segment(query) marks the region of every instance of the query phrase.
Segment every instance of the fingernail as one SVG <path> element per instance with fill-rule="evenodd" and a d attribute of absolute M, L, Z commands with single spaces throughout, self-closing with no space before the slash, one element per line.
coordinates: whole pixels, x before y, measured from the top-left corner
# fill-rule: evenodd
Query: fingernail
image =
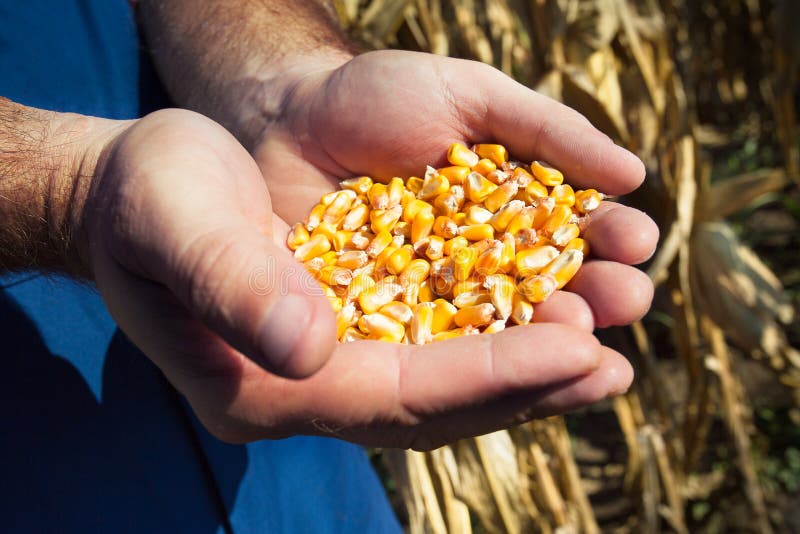
<path fill-rule="evenodd" d="M 270 371 L 274 370 L 279 372 L 287 366 L 289 358 L 300 341 L 304 333 L 308 331 L 308 325 L 312 311 L 306 299 L 299 295 L 289 294 L 276 303 L 273 307 L 264 323 L 260 334 L 259 345 L 265 365 Z"/>

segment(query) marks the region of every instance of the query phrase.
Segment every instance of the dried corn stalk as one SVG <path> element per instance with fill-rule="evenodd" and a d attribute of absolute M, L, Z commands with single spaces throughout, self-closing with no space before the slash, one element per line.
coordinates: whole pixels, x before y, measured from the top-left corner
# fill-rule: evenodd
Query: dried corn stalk
<path fill-rule="evenodd" d="M 776 386 L 792 389 L 800 406 L 800 355 L 788 344 L 784 331 L 794 314 L 776 278 L 755 254 L 740 243 L 725 219 L 760 195 L 800 181 L 795 102 L 800 43 L 793 27 L 800 4 L 791 0 L 734 0 L 722 3 L 672 0 L 336 0 L 343 25 L 372 46 L 408 48 L 490 62 L 527 85 L 576 107 L 601 129 L 640 155 L 649 169 L 647 185 L 627 200 L 655 217 L 663 237 L 656 255 L 647 267 L 663 296 L 656 311 L 670 317 L 672 340 L 655 345 L 644 321 L 617 336 L 638 368 L 634 390 L 612 404 L 628 455 L 623 486 L 631 511 L 624 528 L 634 532 L 691 531 L 685 511 L 692 497 L 714 490 L 697 488 L 699 461 L 708 452 L 709 430 L 714 421 L 723 421 L 736 457 L 742 493 L 751 508 L 751 529 L 767 533 L 770 528 L 763 491 L 753 469 L 748 404 L 728 352 L 728 342 L 773 367 Z M 455 444 L 426 454 L 393 451 L 387 455 L 408 510 L 410 532 L 470 532 L 474 523 L 486 532 L 597 532 L 599 526 L 561 418 L 553 418 Z M 757 136 L 762 143 L 778 147 L 781 158 L 774 166 L 710 184 L 706 148 L 731 146 L 740 135 Z M 678 392 L 664 391 L 660 355 L 673 354 L 686 387 Z M 706 479 L 719 486 L 718 478 L 706 472 Z"/>

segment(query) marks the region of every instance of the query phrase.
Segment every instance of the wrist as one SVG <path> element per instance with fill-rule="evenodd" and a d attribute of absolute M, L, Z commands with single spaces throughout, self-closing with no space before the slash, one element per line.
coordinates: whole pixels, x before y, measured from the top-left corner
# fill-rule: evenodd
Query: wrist
<path fill-rule="evenodd" d="M 27 107 L 0 98 L 0 204 L 0 271 L 36 270 L 65 272 L 84 277 L 90 275 L 78 249 L 79 230 L 83 207 L 99 161 L 114 131 L 119 128 L 119 122 L 67 113 L 58 113 Z"/>

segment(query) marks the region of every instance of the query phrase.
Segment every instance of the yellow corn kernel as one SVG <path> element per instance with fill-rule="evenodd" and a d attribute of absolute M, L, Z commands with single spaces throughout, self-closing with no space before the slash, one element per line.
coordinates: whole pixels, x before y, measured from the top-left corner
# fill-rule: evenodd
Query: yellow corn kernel
<path fill-rule="evenodd" d="M 386 185 L 379 183 L 374 183 L 368 191 L 367 196 L 371 207 L 376 210 L 385 210 L 390 207 L 389 204 L 389 198 Z"/>
<path fill-rule="evenodd" d="M 404 221 L 398 221 L 394 226 L 391 231 L 391 233 L 394 237 L 401 236 L 406 239 L 410 239 L 411 235 L 411 224 Z"/>
<path fill-rule="evenodd" d="M 519 186 L 520 190 L 525 190 L 530 184 L 535 182 L 535 179 L 532 174 L 522 167 L 516 167 L 511 173 L 510 177 L 510 181 L 514 181 Z M 545 187 L 544 196 L 547 196 L 547 191 Z"/>
<path fill-rule="evenodd" d="M 373 184 L 373 180 L 367 176 L 358 177 L 342 180 L 339 184 L 341 188 L 351 190 L 360 195 L 366 195 Z"/>
<path fill-rule="evenodd" d="M 480 157 L 475 153 L 462 144 L 458 143 L 454 143 L 448 148 L 447 157 L 448 161 L 453 165 L 460 166 L 465 166 L 471 168 L 480 161 Z"/>
<path fill-rule="evenodd" d="M 360 250 L 366 250 L 370 243 L 374 240 L 375 236 L 376 235 L 369 231 L 357 231 L 352 234 L 349 239 L 349 243 L 347 243 L 343 246 L 354 248 Z M 337 235 L 339 234 L 337 231 Z"/>
<path fill-rule="evenodd" d="M 296 223 L 291 229 L 287 237 L 287 246 L 293 251 L 297 249 L 300 246 L 308 241 L 310 237 L 309 233 L 302 223 Z"/>
<path fill-rule="evenodd" d="M 515 235 L 522 230 L 532 228 L 534 223 L 536 208 L 529 206 L 525 206 L 516 213 L 507 224 L 505 228 L 505 232 Z"/>
<path fill-rule="evenodd" d="M 432 230 L 433 234 L 434 234 L 445 239 L 450 239 L 458 235 L 458 227 L 452 219 L 444 215 L 440 215 L 434 220 L 434 224 Z"/>
<path fill-rule="evenodd" d="M 358 296 L 358 301 L 362 311 L 367 314 L 376 312 L 383 306 L 394 300 L 402 293 L 404 288 L 398 283 L 390 281 L 388 282 L 384 279 L 374 285 L 363 290 Z"/>
<path fill-rule="evenodd" d="M 404 290 L 402 296 L 402 302 L 411 307 L 415 307 L 419 302 L 419 286 L 414 284 L 404 285 Z"/>
<path fill-rule="evenodd" d="M 377 257 L 385 248 L 391 244 L 393 237 L 389 231 L 385 230 L 376 234 L 375 236 L 366 248 L 366 252 L 369 257 Z"/>
<path fill-rule="evenodd" d="M 459 226 L 465 225 L 466 218 L 466 214 L 463 212 L 458 212 L 452 215 L 451 216 L 451 217 L 455 223 Z"/>
<path fill-rule="evenodd" d="M 530 203 L 537 199 L 545 198 L 549 196 L 547 188 L 541 183 L 537 181 L 532 181 L 526 186 L 525 191 L 527 198 L 526 200 Z"/>
<path fill-rule="evenodd" d="M 567 250 L 572 249 L 580 250 L 583 254 L 584 258 L 589 255 L 589 245 L 587 241 L 579 237 L 576 237 L 568 242 L 563 250 Z"/>
<path fill-rule="evenodd" d="M 376 234 L 384 230 L 389 231 L 393 228 L 394 224 L 398 222 L 402 214 L 403 210 L 399 204 L 385 210 L 377 209 L 370 212 L 371 228 Z"/>
<path fill-rule="evenodd" d="M 410 324 L 412 318 L 413 312 L 411 307 L 403 302 L 397 301 L 392 301 L 380 308 L 379 312 L 397 321 L 406 326 Z"/>
<path fill-rule="evenodd" d="M 326 265 L 323 259 L 318 256 L 311 259 L 303 263 L 307 271 L 316 277 L 319 270 Z"/>
<path fill-rule="evenodd" d="M 312 237 L 318 235 L 323 235 L 330 241 L 332 241 L 338 231 L 337 226 L 334 224 L 323 221 L 319 224 L 311 234 Z"/>
<path fill-rule="evenodd" d="M 365 204 L 359 204 L 351 209 L 344 217 L 342 224 L 342 229 L 346 231 L 357 231 L 361 226 L 365 225 L 369 218 L 370 208 Z"/>
<path fill-rule="evenodd" d="M 452 255 L 454 266 L 454 276 L 456 280 L 465 280 L 470 277 L 474 266 L 478 258 L 479 254 L 477 250 L 471 247 L 465 247 L 457 250 L 456 253 Z"/>
<path fill-rule="evenodd" d="M 322 222 L 322 218 L 328 206 L 320 203 L 313 207 L 305 221 L 306 228 L 310 232 L 316 229 L 317 226 Z"/>
<path fill-rule="evenodd" d="M 489 293 L 482 288 L 479 288 L 473 291 L 468 291 L 462 292 L 455 296 L 452 301 L 454 306 L 459 309 L 487 303 L 491 303 L 491 297 Z"/>
<path fill-rule="evenodd" d="M 386 269 L 392 274 L 398 275 L 410 264 L 413 254 L 413 248 L 404 246 L 395 251 L 386 261 Z"/>
<path fill-rule="evenodd" d="M 488 289 L 491 301 L 495 308 L 499 317 L 504 320 L 510 317 L 513 307 L 513 297 L 516 292 L 516 285 L 513 279 L 509 276 L 501 274 L 495 274 L 486 277 L 484 287 Z"/>
<path fill-rule="evenodd" d="M 560 247 L 564 247 L 572 240 L 578 237 L 580 233 L 578 225 L 573 223 L 569 223 L 554 230 L 551 239 L 552 243 Z"/>
<path fill-rule="evenodd" d="M 398 177 L 393 177 L 390 181 L 387 187 L 387 194 L 389 201 L 389 207 L 401 204 L 403 195 L 406 190 L 403 179 Z"/>
<path fill-rule="evenodd" d="M 464 200 L 463 195 L 460 195 L 452 189 L 437 196 L 433 201 L 432 205 L 438 214 L 447 216 L 451 216 L 460 210 Z M 463 194 L 463 188 L 459 188 Z"/>
<path fill-rule="evenodd" d="M 469 306 L 459 309 L 454 318 L 455 324 L 462 327 L 469 325 L 477 327 L 488 325 L 494 320 L 495 308 L 491 303 L 484 303 L 473 306 Z"/>
<path fill-rule="evenodd" d="M 329 251 L 331 247 L 331 244 L 327 237 L 323 235 L 316 235 L 311 237 L 307 242 L 297 248 L 294 252 L 294 257 L 301 262 L 305 262 L 313 258 L 321 255 Z"/>
<path fill-rule="evenodd" d="M 571 208 L 565 205 L 557 204 L 553 209 L 541 228 L 541 231 L 547 236 L 552 236 L 553 232 L 560 227 L 570 222 L 570 220 L 573 216 Z"/>
<path fill-rule="evenodd" d="M 335 234 L 331 242 L 333 246 L 334 250 L 339 251 L 346 249 L 357 249 L 353 242 L 353 239 L 355 235 L 355 232 L 340 230 L 335 233 Z"/>
<path fill-rule="evenodd" d="M 368 338 L 360 331 L 356 328 L 352 327 L 347 327 L 342 335 L 340 340 L 342 343 L 346 343 L 364 340 Z"/>
<path fill-rule="evenodd" d="M 540 303 L 546 300 L 557 288 L 557 280 L 551 275 L 547 274 L 543 275 L 539 274 L 534 274 L 521 281 L 517 286 L 517 290 L 529 300 L 532 304 Z"/>
<path fill-rule="evenodd" d="M 516 250 L 517 252 L 531 248 L 535 246 L 548 244 L 546 239 L 541 240 L 535 229 L 530 228 L 528 229 L 523 229 L 518 231 L 514 237 Z"/>
<path fill-rule="evenodd" d="M 359 329 L 363 332 L 369 335 L 369 339 L 384 339 L 388 341 L 401 342 L 405 334 L 405 328 L 401 323 L 385 315 L 376 312 L 362 315 L 358 322 Z"/>
<path fill-rule="evenodd" d="M 336 315 L 337 333 L 337 339 L 341 339 L 347 329 L 356 324 L 359 318 L 359 315 L 355 307 L 352 303 L 346 303 Z"/>
<path fill-rule="evenodd" d="M 473 202 L 481 202 L 489 196 L 498 186 L 490 181 L 482 175 L 476 172 L 471 172 L 467 177 L 464 185 L 466 196 Z"/>
<path fill-rule="evenodd" d="M 419 345 L 425 344 L 432 341 L 432 327 L 434 316 L 435 303 L 429 302 L 423 302 L 418 304 L 414 307 L 413 314 L 409 329 L 410 339 L 412 343 Z"/>
<path fill-rule="evenodd" d="M 454 323 L 454 317 L 458 310 L 453 304 L 444 299 L 439 298 L 433 301 L 434 307 L 433 319 L 431 327 L 432 334 L 436 334 L 450 329 Z"/>
<path fill-rule="evenodd" d="M 423 210 L 416 214 L 411 225 L 411 241 L 414 243 L 421 239 L 425 238 L 429 236 L 434 225 L 435 217 L 431 210 Z"/>
<path fill-rule="evenodd" d="M 329 250 L 318 257 L 323 261 L 325 266 L 335 266 L 337 258 L 337 253 L 333 250 Z"/>
<path fill-rule="evenodd" d="M 493 161 L 497 166 L 501 166 L 508 161 L 508 152 L 504 146 L 497 144 L 477 144 L 473 146 L 473 151 L 482 158 L 487 158 Z"/>
<path fill-rule="evenodd" d="M 485 239 L 494 239 L 494 228 L 489 224 L 474 224 L 472 225 L 459 226 L 459 234 L 470 241 L 479 241 Z"/>
<path fill-rule="evenodd" d="M 451 239 L 445 241 L 443 248 L 444 254 L 448 256 L 453 256 L 459 248 L 463 248 L 469 246 L 469 241 L 465 237 L 461 236 L 456 236 Z"/>
<path fill-rule="evenodd" d="M 322 204 L 327 207 L 331 204 L 339 192 L 340 191 L 336 190 L 327 193 L 322 196 L 320 200 L 320 204 Z"/>
<path fill-rule="evenodd" d="M 404 207 L 402 215 L 402 220 L 410 224 L 418 214 L 424 211 L 433 211 L 433 206 L 424 200 L 416 199 L 411 201 Z"/>
<path fill-rule="evenodd" d="M 491 323 L 483 330 L 482 334 L 490 334 L 497 333 L 504 330 L 506 327 L 506 320 L 496 320 Z"/>
<path fill-rule="evenodd" d="M 428 281 L 429 286 L 434 294 L 445 298 L 452 297 L 452 289 L 456 282 L 454 272 L 455 268 L 453 259 L 443 258 L 442 263 L 433 262 L 432 267 L 431 274 Z"/>
<path fill-rule="evenodd" d="M 553 187 L 550 193 L 550 197 L 554 199 L 557 204 L 565 205 L 571 207 L 575 204 L 575 194 L 573 188 L 567 184 L 560 184 Z"/>
<path fill-rule="evenodd" d="M 512 322 L 518 325 L 523 325 L 528 324 L 531 322 L 533 315 L 533 305 L 522 295 L 515 291 L 513 297 L 512 311 L 510 317 Z"/>
<path fill-rule="evenodd" d="M 444 331 L 434 334 L 432 339 L 434 342 L 443 341 L 447 340 L 452 339 L 466 335 L 464 328 L 458 328 L 450 330 Z"/>
<path fill-rule="evenodd" d="M 407 190 L 411 191 L 415 195 L 421 190 L 423 182 L 423 178 L 412 176 L 406 180 L 405 186 Z"/>
<path fill-rule="evenodd" d="M 508 182 L 511 176 L 508 172 L 498 169 L 490 172 L 486 175 L 487 179 L 498 186 Z"/>
<path fill-rule="evenodd" d="M 428 259 L 433 260 L 441 259 L 444 255 L 443 249 L 444 247 L 444 238 L 435 235 L 429 237 L 427 245 L 425 249 L 424 254 Z"/>
<path fill-rule="evenodd" d="M 486 176 L 493 171 L 497 170 L 497 165 L 491 160 L 487 158 L 483 158 L 476 163 L 472 168 L 472 171 L 477 172 L 484 176 Z"/>
<path fill-rule="evenodd" d="M 419 285 L 419 291 L 418 298 L 419 302 L 431 302 L 438 297 L 431 286 L 430 277 Z"/>
<path fill-rule="evenodd" d="M 562 183 L 564 178 L 562 173 L 558 170 L 551 167 L 546 163 L 538 161 L 533 161 L 531 164 L 531 170 L 535 178 L 544 185 L 550 187 L 558 185 Z"/>
<path fill-rule="evenodd" d="M 489 247 L 480 254 L 474 268 L 476 273 L 482 276 L 491 275 L 497 272 L 501 265 L 503 249 L 503 243 L 498 240 L 492 240 Z"/>
<path fill-rule="evenodd" d="M 489 222 L 493 215 L 493 213 L 479 204 L 474 204 L 465 209 L 466 216 L 465 221 L 466 225 L 483 224 Z"/>
<path fill-rule="evenodd" d="M 514 198 L 518 190 L 518 185 L 514 182 L 505 182 L 494 190 L 491 194 L 487 196 L 483 203 L 487 210 L 493 213 L 497 211 L 504 205 Z"/>
<path fill-rule="evenodd" d="M 336 265 L 347 269 L 356 269 L 365 266 L 369 260 L 368 256 L 365 251 L 354 250 L 346 251 L 339 253 L 336 261 Z"/>
<path fill-rule="evenodd" d="M 417 258 L 410 261 L 404 270 L 400 273 L 399 280 L 401 284 L 405 286 L 409 284 L 418 285 L 429 277 L 431 269 L 431 266 L 429 262 L 421 258 Z"/>
<path fill-rule="evenodd" d="M 538 274 L 541 270 L 559 255 L 558 249 L 552 246 L 547 245 L 545 246 L 537 246 L 517 252 L 515 260 L 517 273 L 522 277 L 527 277 L 534 274 Z"/>
<path fill-rule="evenodd" d="M 375 280 L 368 274 L 364 273 L 361 273 L 354 276 L 352 281 L 348 286 L 345 298 L 349 303 L 359 298 L 362 292 L 375 286 L 376 284 Z"/>
<path fill-rule="evenodd" d="M 334 265 L 326 265 L 319 270 L 318 275 L 319 279 L 330 286 L 346 286 L 351 283 L 353 277 L 352 270 Z"/>
<path fill-rule="evenodd" d="M 443 176 L 439 174 L 432 167 L 428 167 L 421 190 L 417 194 L 417 198 L 424 200 L 430 200 L 441 194 L 447 192 L 450 187 L 449 181 Z"/>
<path fill-rule="evenodd" d="M 332 288 L 323 282 L 318 281 L 319 286 L 321 287 L 325 295 L 328 299 L 334 313 L 338 313 L 342 309 L 343 303 L 342 299 L 340 298 Z"/>
<path fill-rule="evenodd" d="M 515 270 L 516 266 L 515 262 L 516 256 L 516 242 L 514 236 L 508 233 L 504 233 L 501 238 L 503 246 L 500 265 L 498 271 L 502 273 L 510 273 Z"/>
<path fill-rule="evenodd" d="M 466 279 L 458 281 L 452 287 L 453 297 L 456 297 L 462 293 L 467 292 L 473 292 L 480 291 L 483 286 L 483 280 L 477 276 L 472 276 Z"/>
<path fill-rule="evenodd" d="M 355 192 L 348 190 L 343 190 L 336 193 L 331 202 L 327 207 L 323 215 L 323 222 L 329 223 L 334 225 L 341 221 L 348 212 L 356 196 Z"/>
<path fill-rule="evenodd" d="M 558 290 L 562 288 L 574 277 L 581 265 L 583 260 L 583 254 L 580 250 L 574 249 L 563 250 L 563 252 L 540 271 L 542 275 L 546 275 L 553 276 L 556 281 Z"/>
<path fill-rule="evenodd" d="M 472 170 L 466 166 L 449 166 L 437 169 L 438 173 L 446 177 L 451 185 L 459 185 L 463 183 L 467 176 Z"/>
<path fill-rule="evenodd" d="M 501 232 L 506 230 L 513 219 L 526 207 L 524 202 L 520 200 L 511 200 L 511 201 L 499 208 L 488 221 L 496 231 Z"/>
<path fill-rule="evenodd" d="M 400 248 L 390 244 L 375 258 L 374 264 L 376 270 L 384 269 L 389 257 L 396 251 Z"/>
<path fill-rule="evenodd" d="M 601 202 L 603 199 L 603 195 L 594 189 L 576 191 L 575 196 L 575 207 L 582 215 L 590 212 L 599 207 Z"/>

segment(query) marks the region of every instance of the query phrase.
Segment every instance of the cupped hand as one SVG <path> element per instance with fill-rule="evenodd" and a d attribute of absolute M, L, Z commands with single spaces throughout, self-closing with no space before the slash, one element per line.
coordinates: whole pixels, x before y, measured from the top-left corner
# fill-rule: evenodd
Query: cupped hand
<path fill-rule="evenodd" d="M 282 116 L 268 125 L 253 151 L 268 183 L 276 212 L 287 221 L 301 221 L 323 194 L 335 188 L 338 179 L 361 175 L 381 177 L 423 175 L 426 165 L 445 165 L 446 150 L 452 142 L 504 144 L 511 155 L 524 161 L 545 160 L 564 172 L 566 181 L 577 188 L 593 188 L 610 195 L 622 195 L 636 189 L 644 179 L 644 166 L 636 156 L 616 145 L 576 111 L 524 87 L 492 67 L 476 62 L 405 51 L 377 51 L 358 56 L 336 69 L 311 72 L 299 81 L 288 95 Z M 643 273 L 629 266 L 643 262 L 653 253 L 658 235 L 657 227 L 645 213 L 616 203 L 606 202 L 590 218 L 586 236 L 594 253 L 569 288 L 570 295 L 559 294 L 537 310 L 536 321 L 565 320 L 587 327 L 627 324 L 641 317 L 651 305 L 652 285 Z"/>
<path fill-rule="evenodd" d="M 114 139 L 95 179 L 83 212 L 86 258 L 97 285 L 119 326 L 160 368 L 180 392 L 184 394 L 206 428 L 224 441 L 239 442 L 301 434 L 332 435 L 363 444 L 427 449 L 466 436 L 487 432 L 529 419 L 567 411 L 628 388 L 632 370 L 618 354 L 600 345 L 590 332 L 591 325 L 545 323 L 509 329 L 494 336 L 472 336 L 417 348 L 374 341 L 336 345 L 334 318 L 326 299 L 283 244 L 288 226 L 276 206 L 292 199 L 272 197 L 256 163 L 228 132 L 210 120 L 188 111 L 164 110 L 140 120 Z"/>

